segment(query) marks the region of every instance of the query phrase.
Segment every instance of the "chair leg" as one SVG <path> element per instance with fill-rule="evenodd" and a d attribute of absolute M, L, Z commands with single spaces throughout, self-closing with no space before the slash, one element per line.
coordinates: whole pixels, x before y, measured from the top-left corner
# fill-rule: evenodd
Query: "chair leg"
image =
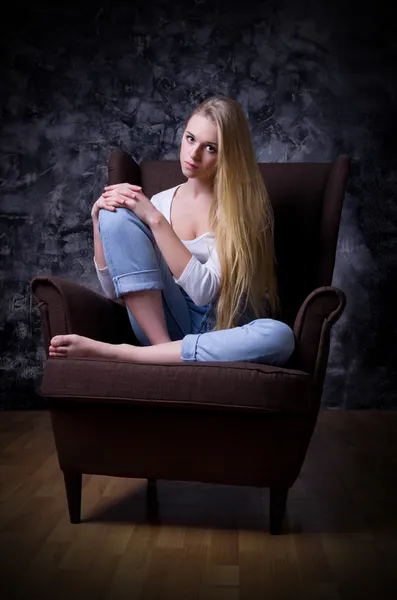
<path fill-rule="evenodd" d="M 152 494 L 156 496 L 157 494 L 157 480 L 155 479 L 148 479 L 147 484 L 147 494 L 150 495 Z"/>
<path fill-rule="evenodd" d="M 283 519 L 285 514 L 286 505 L 289 489 L 290 488 L 270 488 L 270 532 L 273 536 L 281 533 Z"/>
<path fill-rule="evenodd" d="M 157 484 L 156 479 L 148 479 L 147 485 L 146 506 L 146 517 L 149 523 L 154 524 L 159 522 L 158 502 L 157 489 Z"/>
<path fill-rule="evenodd" d="M 73 472 L 65 472 L 63 473 L 66 490 L 69 513 L 71 523 L 80 523 L 81 517 L 81 502 L 82 480 L 82 474 Z"/>

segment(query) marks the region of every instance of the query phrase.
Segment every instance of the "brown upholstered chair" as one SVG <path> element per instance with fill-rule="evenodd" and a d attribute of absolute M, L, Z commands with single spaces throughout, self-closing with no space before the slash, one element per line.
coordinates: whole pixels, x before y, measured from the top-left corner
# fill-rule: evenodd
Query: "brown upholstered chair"
<path fill-rule="evenodd" d="M 283 305 L 282 319 L 294 329 L 296 349 L 288 364 L 282 367 L 240 362 L 163 364 L 138 364 L 100 359 L 47 359 L 40 393 L 48 399 L 59 464 L 64 476 L 71 523 L 80 522 L 82 473 L 148 479 L 148 500 L 156 499 L 156 479 L 191 481 L 270 488 L 270 533 L 280 533 L 289 489 L 299 475 L 317 418 L 329 352 L 331 328 L 343 312 L 346 300 L 343 292 L 331 286 L 342 205 L 349 166 L 349 156 L 340 156 L 332 163 L 291 163 L 259 164 L 275 211 L 275 239 L 280 297 Z M 74 282 L 57 277 L 39 276 L 32 281 L 32 290 L 41 312 L 47 353 L 50 339 L 57 334 L 76 333 L 111 343 L 136 342 L 124 307 Z M 140 166 L 126 153 L 115 151 L 109 159 L 109 183 L 128 182 L 142 185 L 147 196 L 176 185 L 183 180 L 178 161 L 143 161 Z"/>

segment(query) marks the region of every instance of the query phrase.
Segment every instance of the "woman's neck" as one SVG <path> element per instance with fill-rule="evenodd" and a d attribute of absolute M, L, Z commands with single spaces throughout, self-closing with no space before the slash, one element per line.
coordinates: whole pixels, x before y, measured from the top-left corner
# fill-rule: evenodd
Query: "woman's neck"
<path fill-rule="evenodd" d="M 213 197 L 213 180 L 201 180 L 193 178 L 188 178 L 187 182 L 184 185 L 185 188 L 193 198 L 204 197 Z"/>

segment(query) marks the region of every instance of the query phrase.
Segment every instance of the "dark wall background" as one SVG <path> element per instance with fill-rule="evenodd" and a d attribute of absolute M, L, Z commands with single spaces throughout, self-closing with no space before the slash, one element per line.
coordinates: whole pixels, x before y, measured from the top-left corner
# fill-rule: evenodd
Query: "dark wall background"
<path fill-rule="evenodd" d="M 397 61 L 394 26 L 386 4 L 342 1 L 320 2 L 278 0 L 270 2 L 152 0 L 117 5 L 106 1 L 58 8 L 40 3 L 29 9 L 14 3 L 2 22 L 1 121 L 0 142 L 1 364 L 1 409 L 45 407 L 38 393 L 45 354 L 39 314 L 30 296 L 29 281 L 37 274 L 54 274 L 69 278 L 99 291 L 93 266 L 90 209 L 106 182 L 106 165 L 110 150 L 118 146 L 130 152 L 138 162 L 147 158 L 177 159 L 183 120 L 196 104 L 211 93 L 222 92 L 240 101 L 249 118 L 258 161 L 327 161 L 347 152 L 353 161 L 343 213 L 333 284 L 343 289 L 349 299 L 344 315 L 334 328 L 323 402 L 327 407 L 344 408 L 369 407 L 396 408 L 396 287 L 397 171 L 395 146 L 397 85 L 394 72 Z"/>

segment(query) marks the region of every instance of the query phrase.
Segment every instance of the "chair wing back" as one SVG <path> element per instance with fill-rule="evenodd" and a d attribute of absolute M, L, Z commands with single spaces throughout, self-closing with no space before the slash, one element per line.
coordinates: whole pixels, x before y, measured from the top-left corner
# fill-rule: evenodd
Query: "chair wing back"
<path fill-rule="evenodd" d="M 349 156 L 341 155 L 332 163 L 259 163 L 259 167 L 269 194 L 275 217 L 275 246 L 279 291 L 282 307 L 281 319 L 291 326 L 304 299 L 317 287 L 331 285 L 343 199 L 350 161 Z M 109 163 L 109 183 L 127 181 L 142 185 L 146 195 L 150 197 L 159 192 L 177 185 L 185 180 L 181 172 L 179 161 L 144 161 L 139 165 L 127 154 L 120 151 L 112 152 Z"/>
<path fill-rule="evenodd" d="M 338 234 L 345 188 L 349 167 L 349 156 L 339 156 L 334 163 L 279 163 L 259 165 L 274 210 L 275 222 L 275 248 L 279 291 L 283 312 L 282 317 L 291 327 L 303 301 L 312 291 L 318 287 L 331 285 L 334 267 Z"/>

